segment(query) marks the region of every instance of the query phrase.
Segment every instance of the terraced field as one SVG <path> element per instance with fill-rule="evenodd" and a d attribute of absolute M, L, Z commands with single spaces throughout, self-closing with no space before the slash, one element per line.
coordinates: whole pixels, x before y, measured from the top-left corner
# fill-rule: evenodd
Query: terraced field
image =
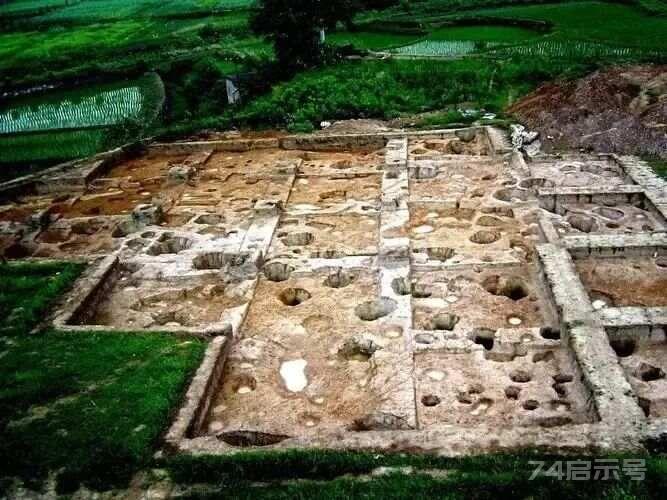
<path fill-rule="evenodd" d="M 193 133 L 203 128 L 252 127 L 286 127 L 294 131 L 310 131 L 323 120 L 357 117 L 394 118 L 402 114 L 441 110 L 448 122 L 460 123 L 462 118 L 456 99 L 468 102 L 466 106 L 499 114 L 504 106 L 549 78 L 563 75 L 578 76 L 596 66 L 628 62 L 664 60 L 667 53 L 667 16 L 660 15 L 665 0 L 637 0 L 636 4 L 592 1 L 568 1 L 536 5 L 524 0 L 409 0 L 384 10 L 360 11 L 353 20 L 354 29 L 346 31 L 342 25 L 327 34 L 327 42 L 402 59 L 402 65 L 365 61 L 357 66 L 344 63 L 296 75 L 288 81 L 267 82 L 263 70 L 274 55 L 270 44 L 249 32 L 249 19 L 255 0 L 142 0 L 80 1 L 44 0 L 7 0 L 0 9 L 0 100 L 3 93 L 56 82 L 70 83 L 94 75 L 103 81 L 113 81 L 153 69 L 164 81 L 167 106 L 162 117 L 161 130 L 170 133 Z M 39 130 L 34 149 L 25 138 L 12 138 L 12 146 L 2 159 L 32 158 L 27 149 L 39 150 L 34 159 L 62 158 L 62 152 L 47 154 L 44 113 L 63 114 L 61 109 L 33 110 L 18 117 L 0 119 L 0 131 Z M 223 77 L 241 72 L 260 75 L 245 94 L 243 105 L 231 108 L 226 101 Z M 66 140 L 70 152 L 94 151 L 100 135 L 78 132 L 76 137 L 91 137 L 89 144 Z M 354 93 L 347 96 L 347 80 L 378 70 L 370 79 L 383 83 L 368 88 L 359 81 L 353 82 Z M 110 121 L 120 120 L 137 99 L 131 93 L 111 97 L 125 101 Z M 445 80 L 433 82 L 413 59 L 428 58 L 429 69 Z M 468 76 L 457 67 L 435 67 L 436 62 L 447 64 L 465 58 L 466 71 L 484 78 Z M 43 125 L 26 127 L 19 122 L 42 120 Z M 93 115 L 82 121 L 88 125 L 101 121 Z M 62 117 L 53 121 L 58 128 L 68 121 Z M 435 91 L 448 97 L 431 98 Z"/>
<path fill-rule="evenodd" d="M 498 56 L 513 54 L 546 57 L 595 59 L 600 57 L 623 59 L 661 56 L 667 49 L 667 17 L 656 16 L 642 8 L 625 5 L 596 2 L 567 2 L 543 5 L 519 6 L 505 6 L 497 8 L 481 8 L 453 13 L 445 8 L 443 2 L 431 1 L 422 3 L 411 15 L 395 10 L 389 10 L 377 17 L 359 16 L 361 25 L 387 30 L 382 33 L 387 44 L 383 47 L 377 43 L 369 44 L 364 42 L 373 37 L 373 31 L 367 31 L 364 35 L 339 33 L 335 39 L 338 44 L 346 42 L 375 50 L 387 50 L 398 55 L 451 57 L 489 52 Z M 392 26 L 400 26 L 401 31 L 409 28 L 425 30 L 426 34 L 397 47 L 399 40 L 391 38 Z M 441 5 L 442 9 L 438 15 L 436 5 Z M 657 6 L 663 3 L 659 0 L 655 0 Z M 529 28 L 534 27 L 540 27 L 539 31 Z"/>
<path fill-rule="evenodd" d="M 128 121 L 148 127 L 156 120 L 164 103 L 165 96 L 162 82 L 157 74 L 153 73 L 136 79 L 108 84 L 94 85 L 72 90 L 54 91 L 14 100 L 8 105 L 0 108 L 0 164 L 5 168 L 14 163 L 53 161 L 62 161 L 96 153 L 100 148 L 113 146 L 113 142 L 105 141 L 108 131 Z M 2 172 L 0 177 L 4 177 L 7 172 Z"/>

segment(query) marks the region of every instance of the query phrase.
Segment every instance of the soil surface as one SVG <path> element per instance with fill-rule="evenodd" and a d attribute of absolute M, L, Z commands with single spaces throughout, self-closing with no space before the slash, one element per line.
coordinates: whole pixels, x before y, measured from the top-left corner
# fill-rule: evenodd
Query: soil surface
<path fill-rule="evenodd" d="M 646 66 L 615 67 L 595 72 L 581 79 L 567 82 L 545 84 L 510 107 L 508 112 L 529 128 L 540 132 L 544 149 L 579 148 L 601 152 L 648 155 L 667 159 L 667 65 L 644 65 Z"/>

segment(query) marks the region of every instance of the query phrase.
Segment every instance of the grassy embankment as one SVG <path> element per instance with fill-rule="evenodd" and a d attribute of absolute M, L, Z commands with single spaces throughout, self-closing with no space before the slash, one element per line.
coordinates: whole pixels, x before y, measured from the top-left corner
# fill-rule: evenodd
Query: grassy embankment
<path fill-rule="evenodd" d="M 3 381 L 0 393 L 0 492 L 11 483 L 11 478 L 21 478 L 30 486 L 39 488 L 49 473 L 56 473 L 60 490 L 74 490 L 81 484 L 104 489 L 115 486 L 126 486 L 133 472 L 149 463 L 158 438 L 165 428 L 172 412 L 179 402 L 187 380 L 200 361 L 205 345 L 202 341 L 165 335 L 98 333 L 63 333 L 51 331 L 30 334 L 31 329 L 43 318 L 56 298 L 70 287 L 83 268 L 78 264 L 24 263 L 0 266 L 0 377 Z"/>

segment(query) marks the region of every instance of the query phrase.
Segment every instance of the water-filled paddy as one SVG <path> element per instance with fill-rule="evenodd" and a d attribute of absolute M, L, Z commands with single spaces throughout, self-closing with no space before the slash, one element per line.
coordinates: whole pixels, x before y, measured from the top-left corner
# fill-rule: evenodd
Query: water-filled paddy
<path fill-rule="evenodd" d="M 136 79 L 104 84 L 93 84 L 74 89 L 56 90 L 10 100 L 0 108 L 0 164 L 15 166 L 45 164 L 91 155 L 116 143 L 132 139 L 124 131 L 130 129 L 134 131 L 147 128 L 156 121 L 164 101 L 164 89 L 158 74 L 149 74 Z M 133 127 L 126 127 L 129 122 Z"/>
<path fill-rule="evenodd" d="M 0 135 L 40 131 L 112 126 L 128 119 L 151 120 L 155 118 L 164 99 L 164 92 L 159 78 L 155 73 L 138 79 L 109 84 L 86 86 L 70 90 L 50 91 L 43 94 L 11 100 L 4 106 L 0 106 Z"/>

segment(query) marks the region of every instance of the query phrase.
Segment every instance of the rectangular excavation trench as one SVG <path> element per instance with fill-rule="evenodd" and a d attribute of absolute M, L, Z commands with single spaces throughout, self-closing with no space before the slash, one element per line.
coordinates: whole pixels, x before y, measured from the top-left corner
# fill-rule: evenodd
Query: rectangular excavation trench
<path fill-rule="evenodd" d="M 560 192 L 556 191 L 547 193 L 540 191 L 540 204 L 548 213 L 546 217 L 554 227 L 559 236 L 590 234 L 635 234 L 667 230 L 667 223 L 663 215 L 646 196 L 639 186 L 632 189 L 614 192 L 614 188 L 610 188 L 610 192 L 582 192 Z"/>
<path fill-rule="evenodd" d="M 315 212 L 311 215 L 294 215 L 286 214 L 282 215 L 268 254 L 270 259 L 283 258 L 319 258 L 334 259 L 348 256 L 377 255 L 378 243 L 379 216 L 376 212 L 366 215 L 351 213 L 319 215 Z"/>
<path fill-rule="evenodd" d="M 206 327 L 226 328 L 233 322 L 235 317 L 241 314 L 251 295 L 254 280 L 231 284 L 225 282 L 219 272 L 188 274 L 175 277 L 165 277 L 161 275 L 160 266 L 153 266 L 135 262 L 118 262 L 100 281 L 82 307 L 68 322 L 73 325 L 102 326 L 120 330 L 159 330 L 163 331 L 187 329 L 204 331 Z"/>
<path fill-rule="evenodd" d="M 577 272 L 588 294 L 594 309 L 598 310 L 608 307 L 667 307 L 667 249 L 662 249 L 660 253 L 656 252 L 652 255 L 643 255 L 612 257 L 593 256 L 585 257 L 579 257 L 574 260 Z"/>
<path fill-rule="evenodd" d="M 654 419 L 667 418 L 667 324 L 655 324 L 642 327 L 606 328 L 610 344 L 638 400 L 639 405 L 648 419 Z"/>
<path fill-rule="evenodd" d="M 455 161 L 460 156 L 485 156 L 490 154 L 491 152 L 483 132 L 473 129 L 467 129 L 454 132 L 448 137 L 431 136 L 412 138 L 410 140 L 408 154 L 409 154 L 409 160 L 421 161 L 419 160 L 439 160 L 445 157 Z"/>
<path fill-rule="evenodd" d="M 582 381 L 582 376 L 575 359 L 567 344 L 562 344 L 559 320 L 541 272 L 532 265 L 523 266 L 481 267 L 431 272 L 413 272 L 411 286 L 415 350 L 415 372 L 417 417 L 420 429 L 443 429 L 449 426 L 473 427 L 481 424 L 496 427 L 530 426 L 551 427 L 594 422 L 596 418 L 595 412 L 589 405 L 590 395 Z"/>
<path fill-rule="evenodd" d="M 587 407 L 589 395 L 582 382 L 578 366 L 568 349 L 558 345 L 558 341 L 541 340 L 526 344 L 517 344 L 513 356 L 489 358 L 486 351 L 480 350 L 470 352 L 424 351 L 415 355 L 416 394 L 418 421 L 421 429 L 427 430 L 453 426 L 469 427 L 480 425 L 502 428 L 517 426 L 559 427 L 564 425 L 585 423 L 593 421 L 593 414 Z"/>
<path fill-rule="evenodd" d="M 593 157 L 588 155 L 565 154 L 567 155 L 549 156 L 533 159 L 528 165 L 531 178 L 525 181 L 524 185 L 531 184 L 535 187 L 583 188 L 593 186 L 601 186 L 612 187 L 635 184 L 618 163 L 612 158 L 608 156 Z"/>
<path fill-rule="evenodd" d="M 392 305 L 378 301 L 377 272 L 359 269 L 330 268 L 313 273 L 295 273 L 289 264 L 273 263 L 261 277 L 239 337 L 232 345 L 217 392 L 213 397 L 203 434 L 216 435 L 224 442 L 233 446 L 242 446 L 239 436 L 256 439 L 260 445 L 262 439 L 327 434 L 348 430 L 361 430 L 369 426 L 384 425 L 376 420 L 383 408 L 391 407 L 394 399 L 413 398 L 411 378 L 400 375 L 410 371 L 409 355 L 406 359 L 401 333 L 381 328 L 375 320 L 386 312 L 381 309 Z M 392 415 L 391 426 L 409 426 L 410 416 Z"/>
<path fill-rule="evenodd" d="M 444 203 L 409 203 L 410 220 L 406 227 L 385 236 L 410 236 L 413 263 L 426 264 L 429 260 L 435 263 L 456 264 L 469 264 L 478 263 L 487 264 L 519 262 L 529 260 L 540 237 L 536 230 L 530 227 L 534 222 L 531 216 L 519 209 L 504 205 L 489 204 L 476 207 L 465 207 Z"/>

